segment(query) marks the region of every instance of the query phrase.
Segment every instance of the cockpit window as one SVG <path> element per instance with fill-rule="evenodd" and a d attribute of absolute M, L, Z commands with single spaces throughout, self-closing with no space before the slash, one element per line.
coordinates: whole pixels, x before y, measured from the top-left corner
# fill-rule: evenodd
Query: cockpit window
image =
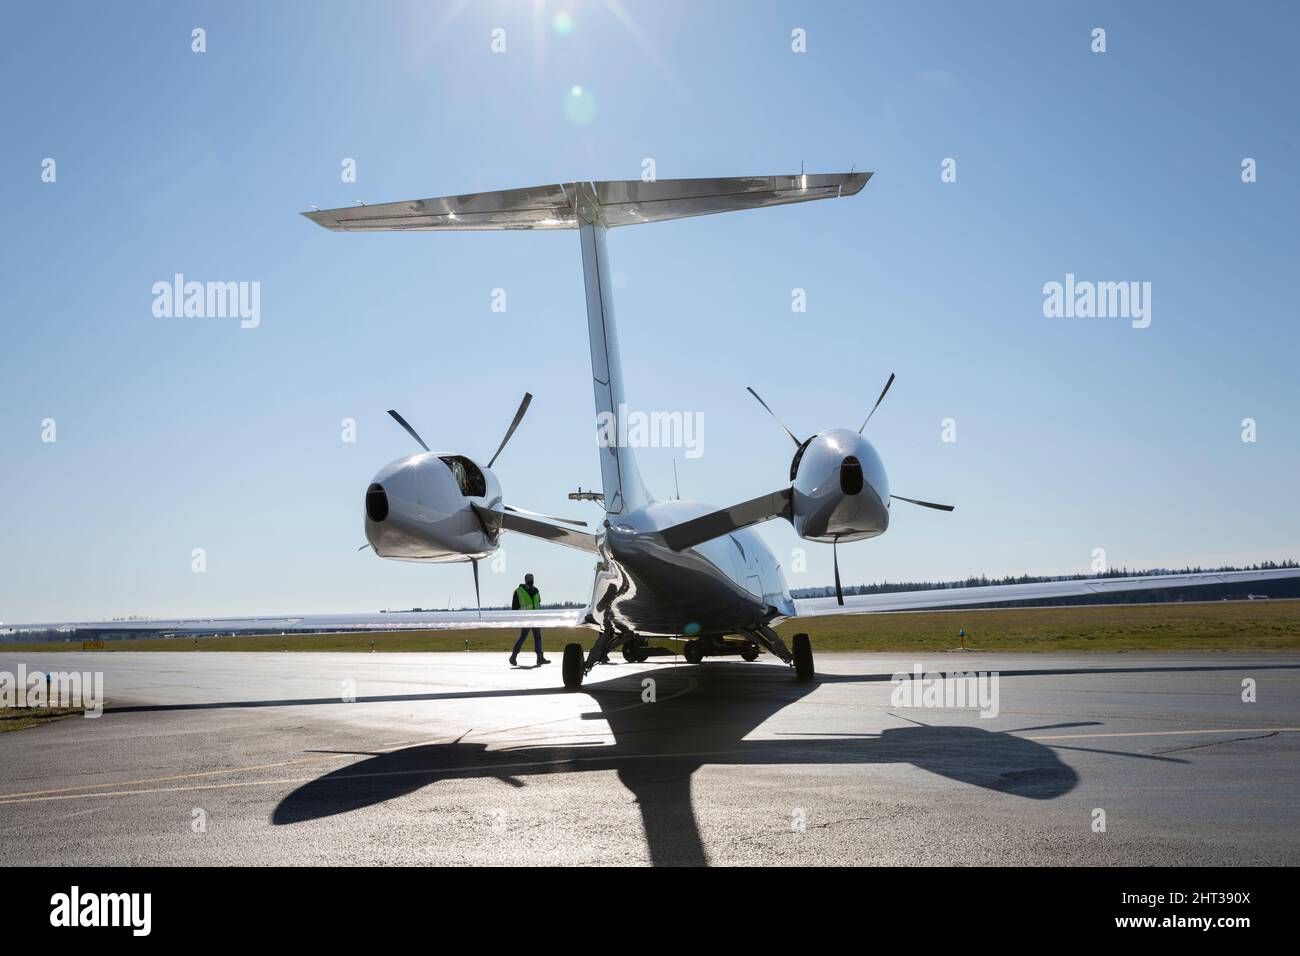
<path fill-rule="evenodd" d="M 449 468 L 455 478 L 463 496 L 468 497 L 482 497 L 486 495 L 486 482 L 483 472 L 472 460 L 462 456 L 446 456 L 439 459 Z"/>

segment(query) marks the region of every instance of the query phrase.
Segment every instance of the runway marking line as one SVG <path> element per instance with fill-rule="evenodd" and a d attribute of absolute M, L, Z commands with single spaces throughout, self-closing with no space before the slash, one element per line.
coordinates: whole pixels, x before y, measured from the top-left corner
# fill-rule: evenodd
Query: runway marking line
<path fill-rule="evenodd" d="M 221 787 L 301 782 L 313 779 L 308 777 L 281 781 L 253 781 L 242 783 L 199 785 L 191 787 L 153 788 L 145 790 L 123 791 L 106 789 L 261 770 L 309 763 L 353 755 L 349 754 L 321 754 L 308 757 L 251 766 L 169 775 L 153 778 L 4 794 L 0 794 L 0 806 L 13 803 L 37 802 L 41 800 L 66 799 L 82 796 L 108 796 L 223 788 Z M 567 758 L 559 761 L 525 763 L 477 768 L 448 768 L 440 773 L 471 769 L 492 769 L 565 763 L 597 758 Z M 575 718 L 568 716 L 534 724 L 488 731 L 475 736 L 490 736 L 515 730 L 526 729 Z M 691 676 L 684 688 L 655 702 L 667 701 L 684 695 L 698 688 L 698 681 Z M 424 739 L 431 744 L 455 741 L 470 737 L 471 733 L 432 739 L 416 738 L 411 743 Z M 603 716 L 649 705 L 639 699 L 634 703 L 610 710 L 599 711 Z M 383 774 L 359 774 L 358 777 L 431 772 L 427 771 L 395 771 Z M 387 745 L 376 752 L 389 752 L 397 747 Z M 735 753 L 741 751 L 720 751 L 715 754 Z M 669 755 L 624 755 L 628 757 Z M 683 754 L 678 756 L 700 756 L 695 754 Z M 86 793 L 94 790 L 102 790 L 106 792 Z"/>
<path fill-rule="evenodd" d="M 125 791 L 119 790 L 106 790 L 99 792 L 32 794 L 15 794 L 10 797 L 0 796 L 0 806 L 29 803 L 100 797 L 109 797 L 176 792 L 185 792 L 309 782 L 319 778 L 306 776 L 301 777 L 251 781 L 235 781 L 187 786 L 149 788 Z M 337 780 L 356 779 L 360 780 L 386 777 L 420 775 L 439 777 L 464 771 L 475 772 L 513 770 L 532 767 L 557 766 L 613 759 L 612 755 L 595 755 L 588 757 L 583 756 L 544 761 L 525 761 L 500 764 L 372 772 L 340 775 Z M 628 754 L 618 756 L 619 760 L 716 757 L 745 753 L 743 749 L 699 752 Z M 229 772 L 237 772 L 240 768 L 233 768 Z M 104 787 L 115 786 L 104 783 Z"/>
<path fill-rule="evenodd" d="M 1273 727 L 1271 728 L 1222 728 L 1210 729 L 1099 733 L 1062 735 L 1028 736 L 1021 739 L 1034 740 L 1059 740 L 1126 737 L 1169 736 L 1179 736 L 1209 734 L 1242 733 L 1267 733 L 1300 732 L 1300 727 Z"/>
<path fill-rule="evenodd" d="M 131 786 L 194 778 L 271 769 L 283 766 L 316 762 L 351 755 L 347 754 L 327 754 L 244 767 L 225 768 L 216 770 L 201 771 L 150 778 L 122 781 L 114 783 L 101 783 L 34 791 L 26 791 L 9 794 L 0 794 L 0 805 L 18 798 L 73 793 L 110 787 Z"/>

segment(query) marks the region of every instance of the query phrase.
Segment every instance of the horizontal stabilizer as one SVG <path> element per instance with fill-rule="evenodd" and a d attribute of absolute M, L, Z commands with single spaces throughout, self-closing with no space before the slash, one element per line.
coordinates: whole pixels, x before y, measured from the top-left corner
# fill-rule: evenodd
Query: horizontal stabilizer
<path fill-rule="evenodd" d="M 333 231 L 429 231 L 519 229 L 578 229 L 580 203 L 583 218 L 612 227 L 847 196 L 858 194 L 872 174 L 862 173 L 814 174 L 645 181 L 635 180 L 561 183 L 535 187 L 303 212 L 304 216 Z"/>
<path fill-rule="evenodd" d="M 787 488 L 672 526 L 660 532 L 666 544 L 675 551 L 680 551 L 743 528 L 777 517 L 791 518 L 791 489 Z"/>

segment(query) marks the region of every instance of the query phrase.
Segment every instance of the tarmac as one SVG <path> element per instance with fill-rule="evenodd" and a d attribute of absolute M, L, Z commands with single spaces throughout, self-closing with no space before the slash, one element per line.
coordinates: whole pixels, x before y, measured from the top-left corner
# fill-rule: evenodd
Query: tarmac
<path fill-rule="evenodd" d="M 919 659 L 894 654 L 819 654 L 816 680 L 805 684 L 766 654 L 753 664 L 722 657 L 694 666 L 674 657 L 598 666 L 577 693 L 561 690 L 559 664 L 511 669 L 504 654 L 117 652 L 23 654 L 0 652 L 0 670 L 101 671 L 108 705 L 99 719 L 75 717 L 0 736 L 0 864 L 14 864 L 813 865 L 1297 865 L 1300 851 L 1300 656 L 1203 654 L 1025 655 L 954 653 Z M 962 683 L 915 680 L 921 672 L 996 672 L 996 710 L 900 697 L 905 688 L 942 690 Z"/>

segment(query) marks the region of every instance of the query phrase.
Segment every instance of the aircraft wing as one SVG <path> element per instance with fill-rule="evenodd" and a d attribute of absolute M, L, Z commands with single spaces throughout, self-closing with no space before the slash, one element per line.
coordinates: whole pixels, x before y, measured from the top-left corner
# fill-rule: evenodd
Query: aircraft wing
<path fill-rule="evenodd" d="M 578 202 L 586 200 L 592 215 L 599 215 L 606 226 L 612 227 L 855 195 L 864 187 L 872 173 L 803 174 L 699 179 L 601 181 L 560 183 L 524 188 L 303 212 L 306 217 L 331 231 L 468 231 L 510 229 L 578 229 Z"/>
<path fill-rule="evenodd" d="M 483 628 L 552 627 L 577 627 L 583 615 L 582 608 L 562 608 L 552 610 L 530 611 L 484 610 L 480 621 L 474 609 L 340 614 L 314 614 L 271 616 L 189 618 L 117 621 L 71 621 L 0 626 L 0 650 L 21 650 L 23 645 L 17 640 L 79 640 L 95 637 L 191 637 L 233 635 L 265 635 L 323 633 L 380 633 L 419 630 L 454 630 Z"/>
<path fill-rule="evenodd" d="M 797 616 L 815 616 L 950 608 L 1007 602 L 1090 596 L 1123 592 L 1259 582 L 1264 586 L 1267 582 L 1300 577 L 1300 568 L 1282 568 L 1256 571 L 1235 571 L 1123 577 L 1068 579 L 1034 583 L 934 589 L 930 590 L 845 596 L 844 607 L 837 606 L 835 596 L 794 600 Z"/>

